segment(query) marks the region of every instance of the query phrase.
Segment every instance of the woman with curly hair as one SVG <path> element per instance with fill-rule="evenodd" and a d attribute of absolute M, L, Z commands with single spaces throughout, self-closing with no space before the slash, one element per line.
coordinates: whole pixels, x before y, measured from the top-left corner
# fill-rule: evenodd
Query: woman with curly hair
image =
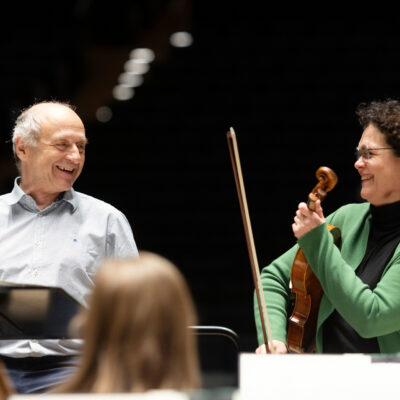
<path fill-rule="evenodd" d="M 263 269 L 261 277 L 271 321 L 273 345 L 277 353 L 287 353 L 287 326 L 289 286 L 291 266 L 299 247 L 303 252 L 309 265 L 321 284 L 323 294 L 319 308 L 316 335 L 316 351 L 322 353 L 400 353 L 400 140 L 400 103 L 394 99 L 361 104 L 356 112 L 363 131 L 357 147 L 355 167 L 360 176 L 361 184 L 361 196 L 365 201 L 360 203 L 344 205 L 326 218 L 318 200 L 314 212 L 304 203 L 299 204 L 292 228 L 298 244 Z M 336 246 L 326 224 L 338 227 L 341 232 L 341 247 Z M 262 334 L 257 305 L 255 305 L 260 347 L 256 351 L 260 353 L 266 352 Z"/>

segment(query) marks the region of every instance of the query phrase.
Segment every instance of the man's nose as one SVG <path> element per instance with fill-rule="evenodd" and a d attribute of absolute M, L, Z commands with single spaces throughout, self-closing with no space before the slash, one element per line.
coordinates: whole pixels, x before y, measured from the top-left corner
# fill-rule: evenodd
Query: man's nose
<path fill-rule="evenodd" d="M 82 155 L 77 145 L 76 144 L 72 144 L 68 150 L 67 157 L 67 159 L 73 162 L 78 162 L 81 160 L 82 156 Z"/>

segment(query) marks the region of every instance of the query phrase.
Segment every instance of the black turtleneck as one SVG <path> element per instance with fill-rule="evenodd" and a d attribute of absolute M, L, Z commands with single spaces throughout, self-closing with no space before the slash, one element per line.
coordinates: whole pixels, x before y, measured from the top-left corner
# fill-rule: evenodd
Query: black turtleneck
<path fill-rule="evenodd" d="M 356 270 L 356 275 L 373 290 L 380 280 L 385 267 L 392 257 L 397 246 L 400 241 L 400 202 L 390 204 L 378 207 L 371 205 L 370 209 L 372 216 L 371 225 L 366 252 L 360 264 Z M 335 310 L 325 322 L 323 326 L 323 353 L 380 353 L 377 339 L 373 338 L 367 339 L 363 338 L 341 317 L 339 313 Z"/>

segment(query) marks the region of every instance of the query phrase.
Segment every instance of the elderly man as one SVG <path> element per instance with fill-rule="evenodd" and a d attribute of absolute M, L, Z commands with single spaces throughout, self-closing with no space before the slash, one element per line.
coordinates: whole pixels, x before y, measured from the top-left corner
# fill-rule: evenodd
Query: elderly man
<path fill-rule="evenodd" d="M 14 153 L 20 174 L 16 179 L 12 192 L 0 197 L 0 280 L 15 283 L 60 287 L 85 307 L 93 285 L 93 280 L 97 267 L 103 258 L 137 256 L 138 252 L 129 223 L 124 215 L 110 204 L 73 190 L 72 186 L 82 171 L 85 159 L 85 148 L 87 141 L 83 123 L 72 107 L 67 104 L 56 102 L 42 102 L 34 105 L 22 112 L 16 121 L 12 137 Z M 70 339 L 66 340 L 0 340 L 0 355 L 18 392 L 29 393 L 44 391 L 66 378 L 73 369 L 80 347 L 80 341 Z"/>

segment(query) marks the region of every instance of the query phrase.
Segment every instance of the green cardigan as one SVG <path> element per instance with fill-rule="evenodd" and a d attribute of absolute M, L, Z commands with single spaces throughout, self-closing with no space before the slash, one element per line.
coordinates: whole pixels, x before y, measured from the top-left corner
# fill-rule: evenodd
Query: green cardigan
<path fill-rule="evenodd" d="M 328 217 L 326 222 L 339 228 L 341 232 L 341 250 L 334 245 L 332 235 L 328 230 L 326 224 L 322 224 L 299 239 L 297 244 L 262 270 L 261 278 L 271 329 L 272 338 L 286 342 L 287 306 L 290 292 L 289 285 L 291 265 L 300 246 L 309 264 L 320 282 L 324 292 L 321 302 L 318 316 L 316 341 L 318 353 L 322 352 L 322 325 L 334 309 L 364 338 L 377 337 L 380 353 L 400 353 L 400 245 L 398 245 L 392 258 L 384 270 L 381 280 L 373 291 L 356 276 L 355 271 L 365 254 L 370 227 L 371 216 L 369 203 L 344 205 Z M 256 298 L 254 299 L 258 344 L 264 343 Z"/>

